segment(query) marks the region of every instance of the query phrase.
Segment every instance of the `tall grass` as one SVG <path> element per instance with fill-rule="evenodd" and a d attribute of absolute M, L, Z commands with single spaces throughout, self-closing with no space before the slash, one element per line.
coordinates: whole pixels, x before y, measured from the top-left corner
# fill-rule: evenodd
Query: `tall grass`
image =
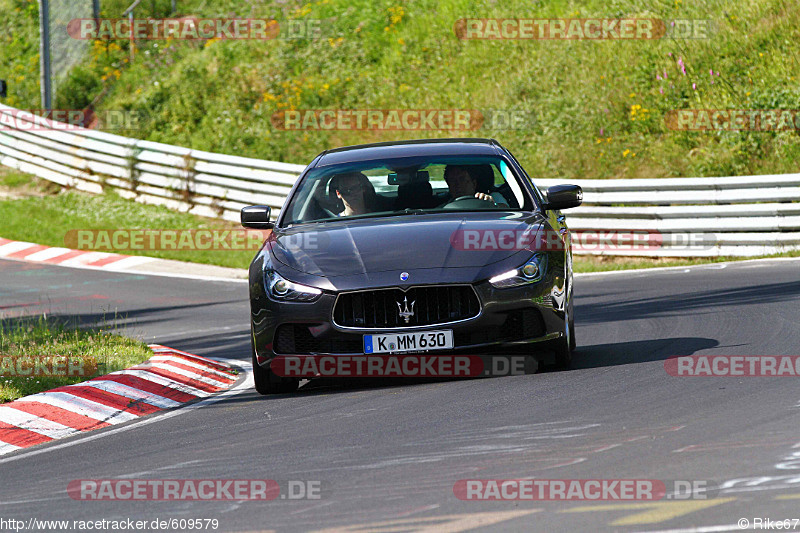
<path fill-rule="evenodd" d="M 537 123 L 524 130 L 484 130 L 456 133 L 460 136 L 495 136 L 520 158 L 534 176 L 569 179 L 754 174 L 798 171 L 800 140 L 797 133 L 677 132 L 665 127 L 665 113 L 676 108 L 800 108 L 798 51 L 800 44 L 800 6 L 790 0 L 600 0 L 578 1 L 482 0 L 320 0 L 309 2 L 244 3 L 231 0 L 179 0 L 180 15 L 264 17 L 321 21 L 322 38 L 312 40 L 232 41 L 149 41 L 139 43 L 135 62 L 127 64 L 128 42 L 96 43 L 87 62 L 71 81 L 74 95 L 93 95 L 106 90 L 101 108 L 141 110 L 151 117 L 135 135 L 152 140 L 241 155 L 303 163 L 321 150 L 339 145 L 410 138 L 453 136 L 453 131 L 283 131 L 272 126 L 271 117 L 281 110 L 314 108 L 383 109 L 419 108 L 512 109 L 533 112 Z M 708 39 L 616 41 L 514 41 L 458 40 L 454 31 L 455 20 L 472 17 L 501 18 L 614 17 L 711 20 L 713 31 Z M 32 84 L 14 87 L 14 103 L 33 106 L 39 95 Z M 23 31 L 13 49 L 21 54 L 17 64 L 27 64 L 36 46 L 25 46 Z M 28 16 L 35 1 L 13 0 L 26 8 L 17 17 Z"/>

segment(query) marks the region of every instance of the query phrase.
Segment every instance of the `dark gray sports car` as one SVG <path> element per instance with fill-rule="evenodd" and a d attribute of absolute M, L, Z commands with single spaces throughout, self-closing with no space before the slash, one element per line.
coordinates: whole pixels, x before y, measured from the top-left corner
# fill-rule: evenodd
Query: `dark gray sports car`
<path fill-rule="evenodd" d="M 572 260 L 570 234 L 559 210 L 580 205 L 583 196 L 579 186 L 563 185 L 542 193 L 509 151 L 490 139 L 444 139 L 362 145 L 326 151 L 315 158 L 298 179 L 274 223 L 267 205 L 242 209 L 242 226 L 273 231 L 251 264 L 249 275 L 254 376 L 257 390 L 263 394 L 295 391 L 301 375 L 287 372 L 287 360 L 302 361 L 306 377 L 349 374 L 322 371 L 315 364 L 324 359 L 335 362 L 355 358 L 368 365 L 389 355 L 405 364 L 405 358 L 464 355 L 553 353 L 560 366 L 569 366 L 575 341 L 572 293 Z"/>

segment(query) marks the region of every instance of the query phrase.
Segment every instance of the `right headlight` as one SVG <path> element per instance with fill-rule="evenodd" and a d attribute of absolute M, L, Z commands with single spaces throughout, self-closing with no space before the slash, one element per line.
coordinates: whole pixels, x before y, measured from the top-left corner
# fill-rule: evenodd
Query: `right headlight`
<path fill-rule="evenodd" d="M 270 297 L 276 300 L 281 301 L 310 302 L 318 299 L 323 292 L 319 289 L 292 282 L 282 277 L 275 270 L 267 270 L 265 273 L 265 283 L 267 291 Z"/>
<path fill-rule="evenodd" d="M 489 279 L 489 283 L 496 288 L 507 288 L 519 286 L 540 281 L 544 275 L 546 267 L 546 254 L 536 253 L 527 262 L 518 268 L 506 272 L 493 277 Z"/>

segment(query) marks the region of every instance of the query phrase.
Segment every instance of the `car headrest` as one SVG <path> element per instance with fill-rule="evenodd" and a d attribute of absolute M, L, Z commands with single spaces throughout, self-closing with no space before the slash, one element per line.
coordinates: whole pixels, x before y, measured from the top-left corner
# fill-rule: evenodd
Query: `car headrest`
<path fill-rule="evenodd" d="M 402 209 L 423 209 L 433 207 L 435 202 L 432 186 L 428 181 L 416 181 L 401 185 L 397 188 L 397 208 Z"/>

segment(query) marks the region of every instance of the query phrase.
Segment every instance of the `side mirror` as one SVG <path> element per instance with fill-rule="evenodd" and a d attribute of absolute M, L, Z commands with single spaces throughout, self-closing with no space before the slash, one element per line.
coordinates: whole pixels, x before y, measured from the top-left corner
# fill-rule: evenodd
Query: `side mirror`
<path fill-rule="evenodd" d="M 559 210 L 571 208 L 581 205 L 583 197 L 583 193 L 581 187 L 576 185 L 557 185 L 549 188 L 546 193 L 546 199 L 544 208 L 548 210 Z"/>
<path fill-rule="evenodd" d="M 260 206 L 250 206 L 246 207 L 241 210 L 241 224 L 243 227 L 255 229 L 273 229 L 274 223 L 269 221 L 270 217 L 271 209 L 269 206 L 258 205 Z"/>

